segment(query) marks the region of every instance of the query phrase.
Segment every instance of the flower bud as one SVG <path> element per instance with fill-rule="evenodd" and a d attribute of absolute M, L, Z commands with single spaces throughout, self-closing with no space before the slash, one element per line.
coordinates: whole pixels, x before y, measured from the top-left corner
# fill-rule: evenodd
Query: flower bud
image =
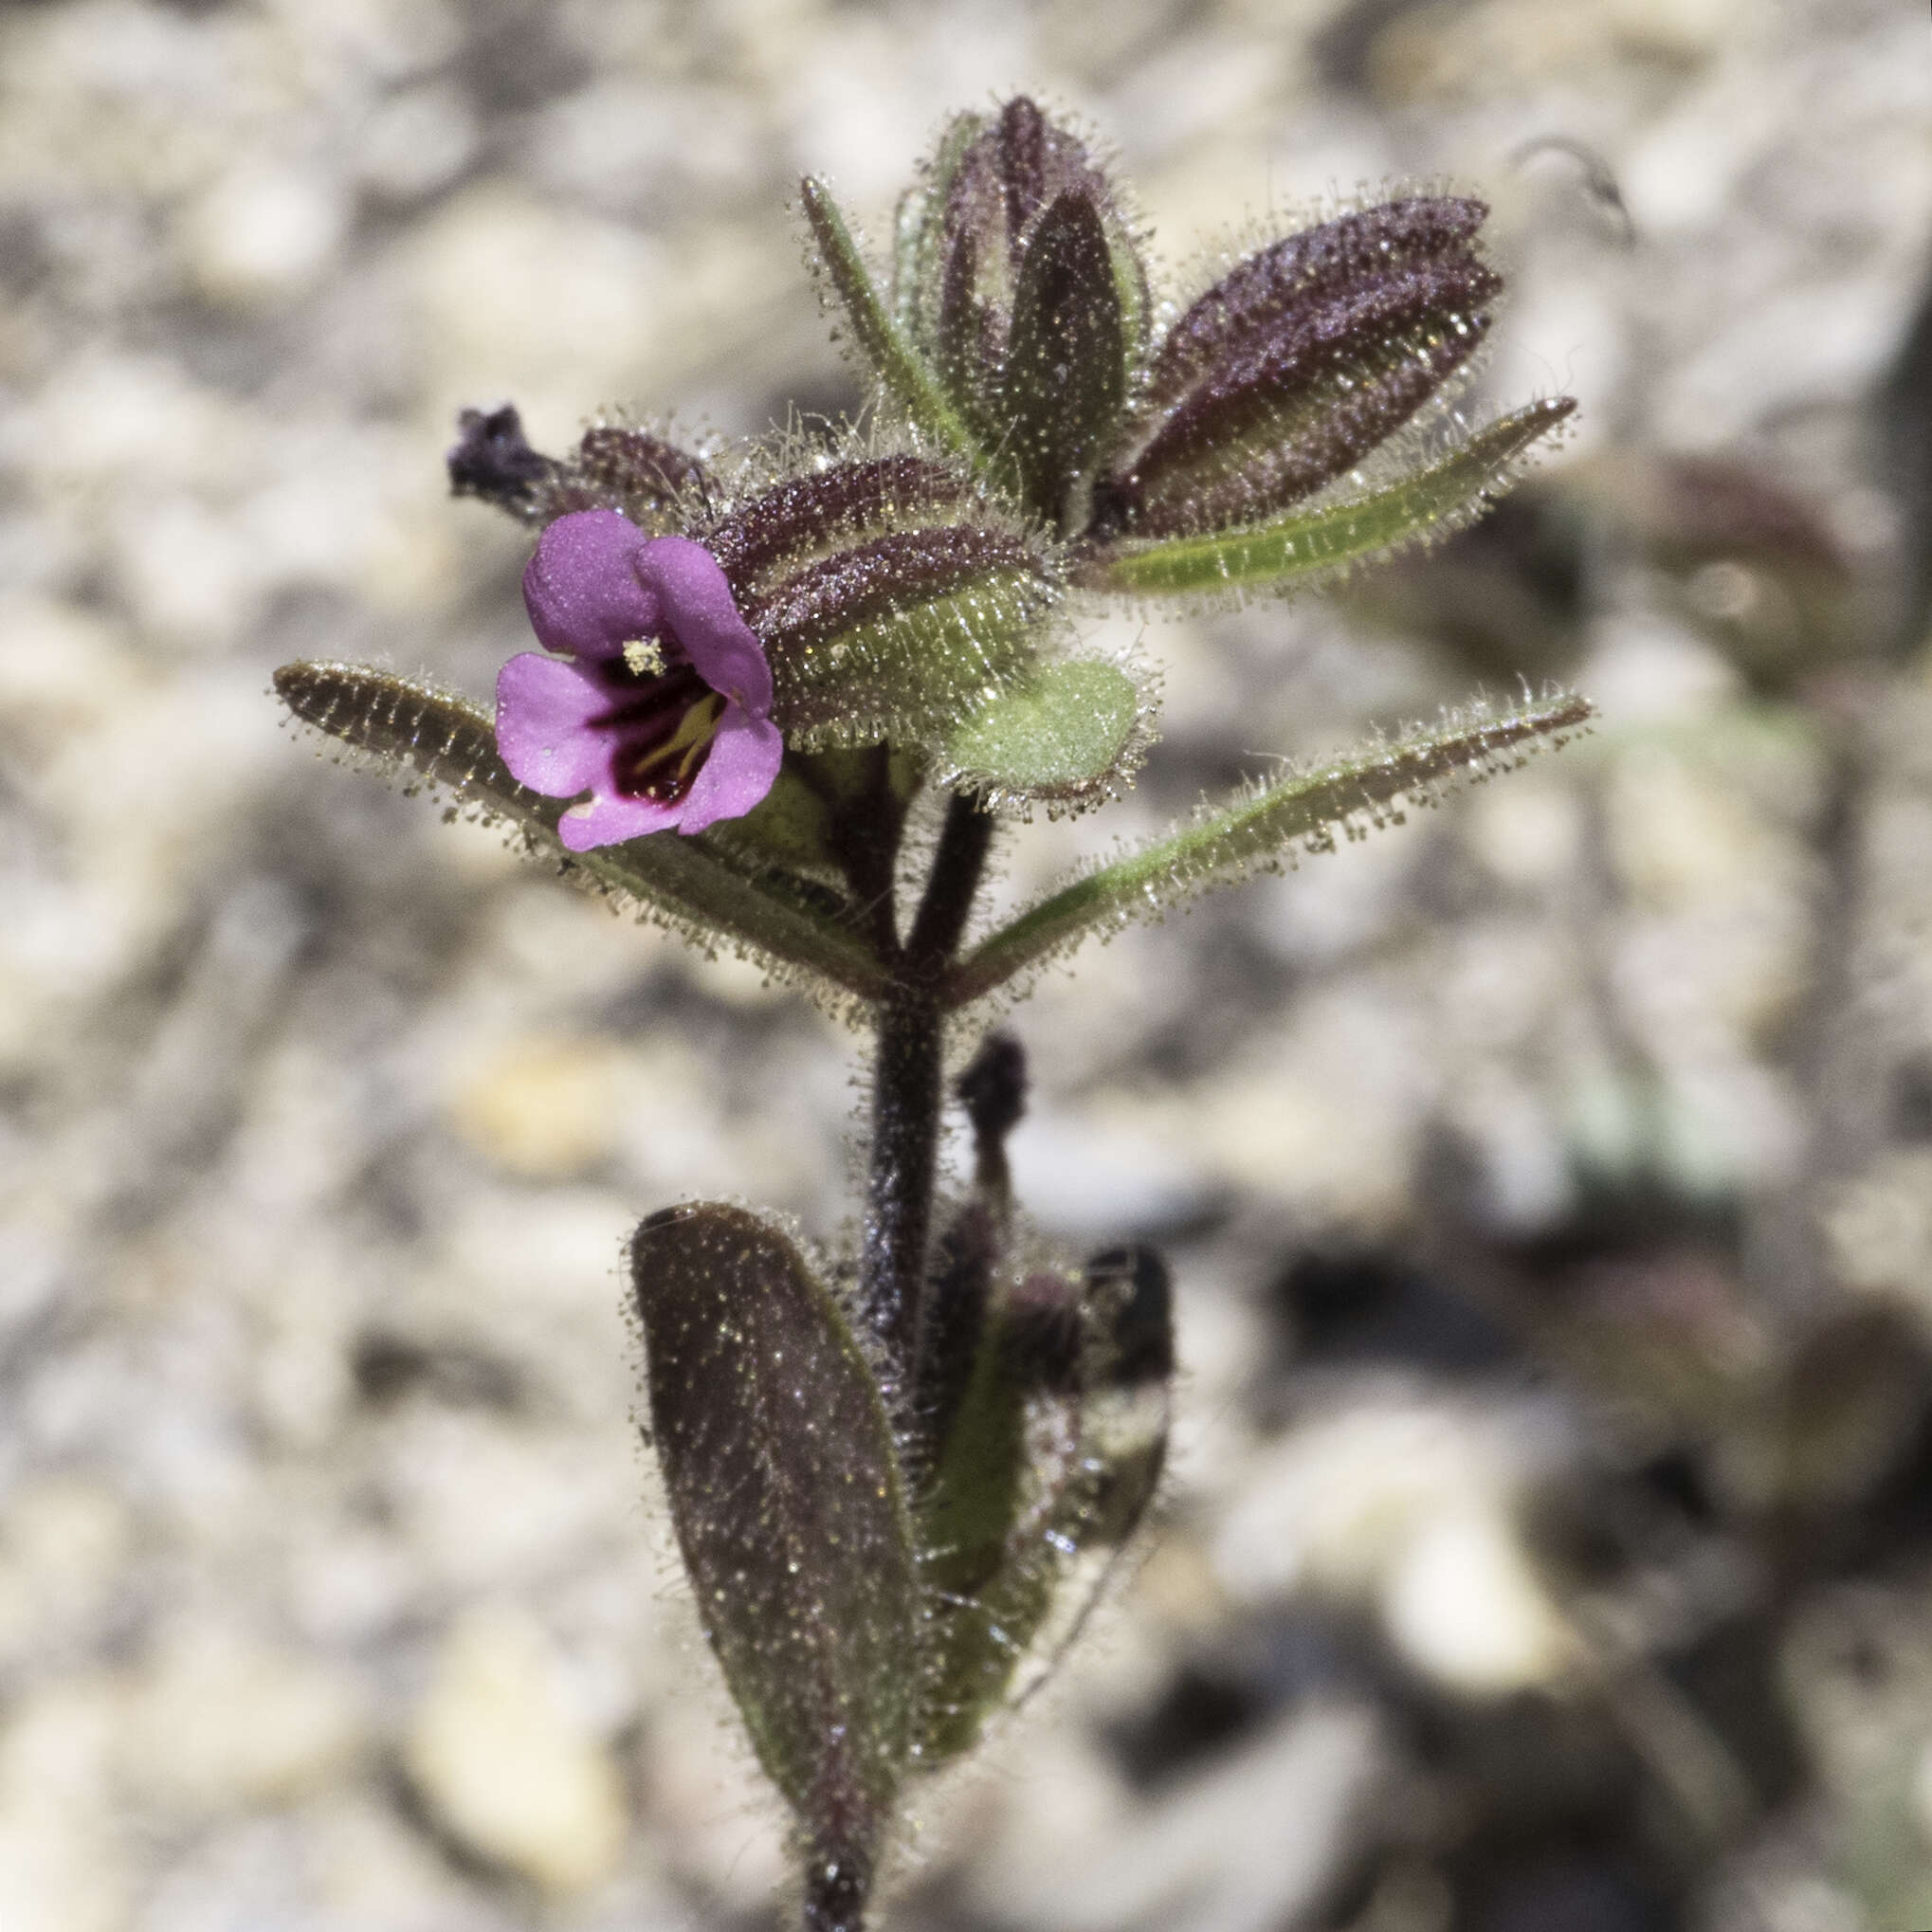
<path fill-rule="evenodd" d="M 965 116 L 952 123 L 925 177 L 902 207 L 896 300 L 902 321 L 939 373 L 942 387 L 1029 508 L 1048 521 L 1064 519 L 1068 489 L 1077 491 L 1114 430 L 1145 330 L 1150 299 L 1133 228 L 1110 182 L 1077 134 L 1047 118 L 1027 97 L 1015 97 L 995 117 Z"/>
<path fill-rule="evenodd" d="M 1472 240 L 1487 210 L 1474 200 L 1426 195 L 1359 210 L 1285 239 L 1247 258 L 1184 312 L 1156 351 L 1138 419 L 1094 488 L 1093 529 L 1096 536 L 1172 537 L 1223 529 L 1273 515 L 1352 468 L 1408 421 L 1469 358 L 1487 333 L 1503 281 L 1476 253 Z"/>
<path fill-rule="evenodd" d="M 815 746 L 876 741 L 939 742 L 959 720 L 1017 681 L 1031 665 L 1032 633 L 1052 604 L 1057 587 L 1036 547 L 989 510 L 972 479 L 929 459 L 902 455 L 840 464 L 784 481 L 720 516 L 699 534 L 724 570 L 747 621 L 765 647 L 775 679 L 774 714 L 790 740 Z"/>

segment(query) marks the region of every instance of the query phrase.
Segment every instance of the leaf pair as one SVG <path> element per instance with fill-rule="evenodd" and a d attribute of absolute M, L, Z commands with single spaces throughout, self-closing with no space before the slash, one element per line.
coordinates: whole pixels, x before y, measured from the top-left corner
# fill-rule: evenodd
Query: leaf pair
<path fill-rule="evenodd" d="M 1139 1524 L 1157 1482 L 1166 1437 L 1172 1340 L 1166 1271 L 1154 1257 L 1127 1249 L 1100 1259 L 1082 1279 L 1040 1273 L 1005 1285 L 987 1312 L 961 1400 L 939 1444 L 896 1431 L 867 1357 L 836 1296 L 786 1234 L 743 1209 L 697 1204 L 650 1216 L 631 1243 L 632 1284 L 645 1332 L 650 1428 L 699 1614 L 763 1767 L 793 1810 L 806 1874 L 808 1924 L 855 1924 L 912 1775 L 936 1769 L 973 1743 L 992 1713 L 1039 1680 L 1089 1611 L 1106 1567 Z"/>
<path fill-rule="evenodd" d="M 297 663 L 276 672 L 276 689 L 298 720 L 447 789 L 482 816 L 513 825 L 532 849 L 553 855 L 573 881 L 641 910 L 701 945 L 725 940 L 806 987 L 835 1011 L 848 1012 L 884 997 L 889 974 L 858 904 L 822 867 L 825 802 L 790 776 L 752 816 L 692 838 L 657 835 L 583 853 L 565 853 L 555 832 L 564 803 L 520 787 L 501 763 L 488 717 L 461 700 L 365 666 Z M 1309 772 L 1293 772 L 1202 811 L 1173 834 L 1069 880 L 973 947 L 951 969 L 941 993 L 947 1008 L 964 1008 L 1022 975 L 1136 919 L 1155 918 L 1205 889 L 1285 864 L 1298 848 L 1332 844 L 1336 829 L 1384 814 L 1404 798 L 1431 799 L 1461 774 L 1483 775 L 1586 727 L 1591 708 L 1579 698 L 1561 694 L 1512 710 L 1457 718 Z M 1082 767 L 1081 720 L 1092 717 L 1099 744 L 1134 726 L 1125 693 L 1087 680 L 1098 668 L 1074 661 L 1047 668 L 1061 702 L 1027 716 L 1028 687 L 982 712 L 954 743 L 964 764 L 985 748 L 985 771 L 1023 769 L 1030 795 L 1049 798 L 1062 775 Z"/>
<path fill-rule="evenodd" d="M 1111 1566 L 1144 1517 L 1164 1466 L 1174 1360 L 1169 1277 L 1163 1262 L 1148 1249 L 1117 1249 L 1094 1258 L 1078 1275 L 1038 1268 L 994 1280 L 957 1408 L 944 1421 L 918 1511 L 928 1608 L 919 1752 L 934 1768 L 968 1750 L 1001 1706 L 1022 1701 L 1046 1678 L 1094 1606 Z"/>

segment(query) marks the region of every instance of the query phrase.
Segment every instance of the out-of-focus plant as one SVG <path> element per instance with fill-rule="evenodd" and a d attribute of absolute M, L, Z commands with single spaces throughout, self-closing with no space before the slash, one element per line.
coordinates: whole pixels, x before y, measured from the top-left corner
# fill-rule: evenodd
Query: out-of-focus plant
<path fill-rule="evenodd" d="M 1106 599 L 1232 598 L 1301 588 L 1469 522 L 1573 407 L 1553 398 L 1472 427 L 1453 408 L 1502 290 L 1477 245 L 1483 204 L 1431 192 L 1354 209 L 1252 250 L 1177 304 L 1156 293 L 1136 216 L 1085 135 L 1022 98 L 953 120 L 900 207 L 889 272 L 869 264 L 823 182 L 803 183 L 803 210 L 829 303 L 873 392 L 870 433 L 720 453 L 625 423 L 599 424 L 561 459 L 530 448 L 513 408 L 465 414 L 451 481 L 540 531 L 523 590 L 538 643 L 502 669 L 495 712 L 374 667 L 288 665 L 276 686 L 298 718 L 510 825 L 533 855 L 709 948 L 733 947 L 874 1034 L 868 1169 L 857 1237 L 823 1252 L 749 1208 L 692 1202 L 649 1214 L 629 1247 L 646 1349 L 650 1430 L 699 1613 L 761 1764 L 793 1813 L 807 1926 L 859 1927 L 911 1786 L 958 1757 L 1054 1663 L 1153 1497 L 1162 1467 L 1174 1357 L 1167 1268 L 1150 1250 L 1120 1248 L 1076 1265 L 1032 1239 L 1017 1211 L 1004 1146 L 1025 1101 L 1021 1050 L 991 1023 L 1037 972 L 1092 937 L 1286 861 L 1578 729 L 1588 707 L 1570 695 L 1465 712 L 1208 803 L 1164 839 L 1081 871 L 993 931 L 973 928 L 988 864 L 1017 824 L 1105 804 L 1127 786 L 1157 738 L 1157 686 L 1147 664 L 1083 642 L 1074 618 Z M 949 1088 L 970 1123 L 974 1171 L 957 1195 L 941 1195 L 939 1152 Z"/>

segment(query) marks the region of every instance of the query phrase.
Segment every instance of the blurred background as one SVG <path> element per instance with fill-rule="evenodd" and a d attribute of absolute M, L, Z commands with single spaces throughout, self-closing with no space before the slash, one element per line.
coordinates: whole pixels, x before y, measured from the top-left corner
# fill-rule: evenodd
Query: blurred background
<path fill-rule="evenodd" d="M 824 170 L 876 233 L 943 114 L 1023 85 L 1106 132 L 1176 273 L 1362 191 L 1441 176 L 1484 191 L 1515 298 L 1485 383 L 1492 400 L 1576 392 L 1579 433 L 1477 532 L 1337 595 L 1156 628 L 1168 734 L 1126 805 L 1016 842 L 1003 892 L 1024 897 L 1081 851 L 1160 827 L 1207 787 L 1523 678 L 1575 682 L 1602 708 L 1595 736 L 1405 826 L 1087 954 L 1016 1015 L 1036 1082 L 1014 1168 L 1041 1228 L 1074 1247 L 1153 1239 L 1177 1267 L 1185 1386 L 1162 1521 L 1094 1639 L 981 1765 L 925 1803 L 891 1923 L 951 1932 L 1905 1932 L 1932 1923 L 1932 36 L 1897 0 L 913 0 L 14 1 L 0 11 L 0 1913 L 6 1932 L 592 1932 L 775 1925 L 780 1846 L 693 1632 L 638 1439 L 617 1254 L 639 1214 L 686 1194 L 755 1197 L 830 1236 L 847 1219 L 856 1043 L 753 973 L 630 925 L 278 725 L 267 673 L 296 655 L 374 659 L 483 695 L 522 630 L 523 532 L 444 490 L 455 410 L 514 398 L 542 448 L 623 401 L 723 436 L 853 406 L 784 206 L 801 169 Z"/>

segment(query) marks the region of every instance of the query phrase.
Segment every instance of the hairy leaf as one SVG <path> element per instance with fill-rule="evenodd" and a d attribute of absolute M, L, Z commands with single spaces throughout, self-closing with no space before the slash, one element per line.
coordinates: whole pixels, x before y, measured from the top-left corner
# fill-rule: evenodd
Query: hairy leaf
<path fill-rule="evenodd" d="M 822 182 L 808 175 L 801 184 L 801 194 L 809 226 L 829 286 L 845 314 L 852 341 L 894 405 L 920 429 L 946 447 L 970 452 L 973 443 L 962 422 L 940 392 L 929 368 L 884 304 L 840 210 Z"/>
<path fill-rule="evenodd" d="M 538 794 L 512 778 L 498 754 L 490 718 L 468 702 L 372 667 L 329 663 L 295 663 L 277 670 L 274 687 L 296 718 L 364 753 L 445 788 L 484 818 L 514 826 L 532 851 L 556 859 L 565 876 L 593 890 L 638 902 L 645 911 L 700 945 L 737 944 L 779 970 L 799 972 L 832 991 L 834 1005 L 874 999 L 884 988 L 884 969 L 858 931 L 847 925 L 839 902 L 773 865 L 745 863 L 715 834 L 661 833 L 580 853 L 567 853 L 556 837 L 556 823 L 569 801 Z"/>
<path fill-rule="evenodd" d="M 645 1220 L 631 1243 L 631 1275 L 645 1336 L 650 1424 L 676 1532 L 702 1621 L 764 1768 L 795 1812 L 811 1862 L 867 1872 L 889 1822 L 911 1742 L 917 1602 L 911 1531 L 890 1425 L 867 1362 L 834 1297 L 786 1236 L 742 1208 L 704 1204 L 667 1210 Z"/>
<path fill-rule="evenodd" d="M 1203 535 L 1097 545 L 1087 552 L 1076 573 L 1077 579 L 1097 589 L 1146 593 L 1274 590 L 1290 588 L 1466 524 L 1508 483 L 1527 451 L 1574 411 L 1572 399 L 1551 398 L 1489 423 L 1439 461 L 1386 487 L 1309 510 L 1291 512 L 1260 523 Z"/>
<path fill-rule="evenodd" d="M 982 941 L 953 968 L 945 992 L 956 1007 L 982 996 L 1030 966 L 1062 955 L 1096 932 L 1109 932 L 1138 919 L 1157 918 L 1176 904 L 1216 885 L 1288 864 L 1296 847 L 1331 849 L 1338 829 L 1354 837 L 1361 822 L 1381 823 L 1400 799 L 1431 802 L 1459 775 L 1485 776 L 1515 762 L 1540 739 L 1559 745 L 1593 715 L 1584 699 L 1564 694 L 1509 713 L 1450 719 L 1440 727 L 1379 744 L 1313 772 L 1291 773 L 1201 811 L 1183 830 L 1074 879 Z"/>
<path fill-rule="evenodd" d="M 1076 1278 L 1043 1269 L 1009 1285 L 998 1303 L 920 1518 L 928 1606 L 919 1756 L 929 1770 L 968 1748 L 999 1707 L 1023 1700 L 1044 1682 L 1086 1617 L 1156 1491 L 1165 1453 L 1174 1357 L 1170 1285 L 1165 1265 L 1149 1249 L 1119 1249 L 1095 1257 Z"/>
<path fill-rule="evenodd" d="M 946 751 L 954 787 L 980 793 L 994 810 L 1022 810 L 1040 802 L 1051 812 L 1081 808 L 1114 795 L 1138 766 L 1148 739 L 1142 693 L 1121 667 L 1099 659 L 1074 659 L 1048 665 L 1025 683 L 982 706 L 954 734 Z"/>

